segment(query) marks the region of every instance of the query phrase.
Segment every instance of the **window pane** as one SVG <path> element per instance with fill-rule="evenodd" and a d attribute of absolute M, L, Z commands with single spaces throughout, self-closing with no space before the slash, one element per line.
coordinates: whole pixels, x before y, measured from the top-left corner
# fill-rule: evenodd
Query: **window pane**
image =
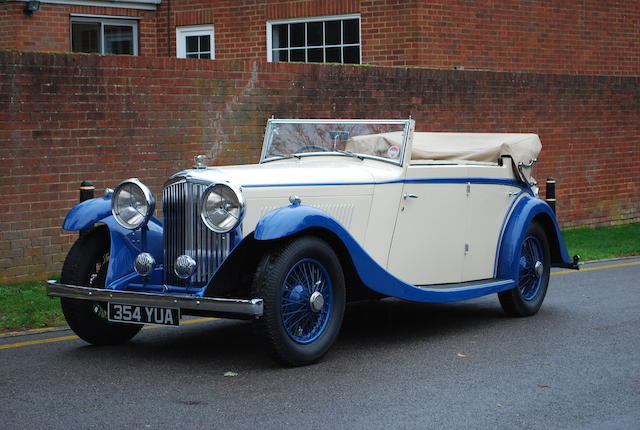
<path fill-rule="evenodd" d="M 321 62 L 359 64 L 361 52 L 359 28 L 360 22 L 359 18 L 340 19 L 336 17 L 325 21 L 293 22 L 285 24 L 273 24 L 271 36 L 271 54 L 272 61 Z M 284 40 L 288 39 L 288 43 Z"/>
<path fill-rule="evenodd" d="M 331 63 L 341 63 L 341 49 L 340 47 L 336 47 L 334 48 L 325 48 L 325 57 L 326 55 L 325 61 Z"/>
<path fill-rule="evenodd" d="M 290 43 L 292 47 L 297 47 L 304 46 L 305 42 L 305 23 L 301 23 L 297 24 L 290 24 Z"/>
<path fill-rule="evenodd" d="M 292 49 L 290 52 L 290 61 L 304 62 L 305 60 L 305 50 L 303 49 Z"/>
<path fill-rule="evenodd" d="M 287 62 L 289 61 L 288 56 L 288 51 L 286 50 L 276 51 L 278 50 L 273 50 L 272 53 L 273 61 L 279 62 L 277 61 Z"/>
<path fill-rule="evenodd" d="M 323 45 L 323 38 L 322 34 L 323 30 L 323 22 L 309 22 L 307 25 L 307 46 L 319 46 Z"/>
<path fill-rule="evenodd" d="M 210 59 L 211 57 L 210 53 L 208 52 L 206 53 L 201 53 L 199 56 L 199 58 L 204 59 Z"/>
<path fill-rule="evenodd" d="M 288 24 L 281 24 L 277 25 L 273 25 L 272 30 L 272 42 L 273 48 L 283 48 L 288 47 Z"/>
<path fill-rule="evenodd" d="M 343 21 L 344 31 L 343 33 L 344 37 L 343 44 L 352 44 L 359 43 L 359 26 L 358 24 L 359 20 L 355 19 L 347 20 Z"/>
<path fill-rule="evenodd" d="M 100 53 L 100 23 L 72 23 L 72 52 L 96 53 Z"/>
<path fill-rule="evenodd" d="M 210 36 L 206 35 L 204 36 L 199 36 L 200 46 L 200 51 L 202 52 L 206 52 L 210 51 Z"/>
<path fill-rule="evenodd" d="M 105 53 L 116 54 L 124 54 L 133 55 L 133 28 L 129 26 L 124 26 L 104 25 Z"/>
<path fill-rule="evenodd" d="M 198 45 L 198 36 L 188 36 L 184 39 L 186 39 L 186 52 L 189 53 L 199 52 Z"/>
<path fill-rule="evenodd" d="M 307 53 L 308 57 L 307 61 L 310 62 L 323 62 L 323 49 L 321 48 L 315 48 L 313 49 L 309 49 Z"/>
<path fill-rule="evenodd" d="M 360 62 L 360 49 L 357 45 L 353 47 L 344 47 L 343 50 L 343 54 L 344 58 L 343 62 L 349 64 L 359 64 Z"/>
<path fill-rule="evenodd" d="M 186 53 L 186 58 L 197 58 L 200 56 L 196 53 L 188 53 L 187 55 Z"/>
<path fill-rule="evenodd" d="M 339 45 L 341 42 L 341 21 L 326 21 L 325 24 L 325 45 Z"/>

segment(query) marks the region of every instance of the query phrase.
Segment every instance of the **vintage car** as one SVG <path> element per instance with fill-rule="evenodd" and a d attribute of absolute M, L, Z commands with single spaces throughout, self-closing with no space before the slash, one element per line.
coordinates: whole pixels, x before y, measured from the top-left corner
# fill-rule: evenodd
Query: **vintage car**
<path fill-rule="evenodd" d="M 92 344 L 114 344 L 128 341 L 146 324 L 178 325 L 184 315 L 254 319 L 258 337 L 277 361 L 291 366 L 313 363 L 325 355 L 339 334 L 346 303 L 353 299 L 393 297 L 416 302 L 453 302 L 496 293 L 504 311 L 513 316 L 529 316 L 538 312 L 547 291 L 551 267 L 577 267 L 577 261 L 569 258 L 552 208 L 539 197 L 530 169 L 542 148 L 537 134 L 414 133 L 414 120 L 303 120 L 269 119 L 259 164 L 207 168 L 204 156 L 196 157 L 195 167 L 175 174 L 165 183 L 162 198 L 162 221 L 154 216 L 156 200 L 149 188 L 136 178 L 127 179 L 103 196 L 80 203 L 67 214 L 64 230 L 84 230 L 65 260 L 60 282 L 49 281 L 47 294 L 59 297 L 66 320 L 77 336 Z"/>

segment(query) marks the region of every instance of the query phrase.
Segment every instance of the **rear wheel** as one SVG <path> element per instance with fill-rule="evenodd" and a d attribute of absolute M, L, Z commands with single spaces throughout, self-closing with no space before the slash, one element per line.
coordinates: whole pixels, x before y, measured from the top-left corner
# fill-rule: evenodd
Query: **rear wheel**
<path fill-rule="evenodd" d="M 538 223 L 534 222 L 529 225 L 520 249 L 518 264 L 519 265 L 518 284 L 515 288 L 498 294 L 502 308 L 508 314 L 514 316 L 529 316 L 537 313 L 541 306 L 545 297 L 548 285 L 550 273 L 550 252 L 547 237 L 542 227 Z"/>
<path fill-rule="evenodd" d="M 97 345 L 106 345 L 124 343 L 136 335 L 142 327 L 141 325 L 114 323 L 108 321 L 106 303 L 79 299 L 61 298 L 62 309 L 67 322 L 72 330 L 82 339 L 89 343 Z M 92 231 L 78 239 L 71 248 L 65 260 L 62 271 L 61 280 L 63 284 L 86 286 L 94 288 L 105 288 L 105 283 L 108 266 L 110 251 L 109 233 L 106 227 L 97 227 Z"/>
<path fill-rule="evenodd" d="M 345 286 L 343 272 L 338 259 L 331 247 L 325 242 L 316 237 L 306 236 L 282 244 L 263 257 L 257 271 L 253 286 L 254 296 L 264 298 L 264 314 L 256 323 L 259 338 L 265 345 L 270 354 L 279 362 L 288 365 L 298 366 L 313 363 L 323 357 L 335 341 L 341 327 L 345 306 Z"/>

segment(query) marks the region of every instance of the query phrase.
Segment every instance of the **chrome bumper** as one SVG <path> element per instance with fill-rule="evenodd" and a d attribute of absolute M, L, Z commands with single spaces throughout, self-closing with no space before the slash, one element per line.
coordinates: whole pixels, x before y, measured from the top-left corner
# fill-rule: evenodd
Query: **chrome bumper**
<path fill-rule="evenodd" d="M 179 296 L 137 292 L 101 289 L 63 284 L 50 280 L 46 286 L 48 295 L 54 297 L 61 297 L 100 301 L 116 301 L 120 303 L 149 306 L 170 307 L 201 312 L 208 312 L 220 314 L 246 316 L 257 318 L 263 315 L 263 300 L 258 298 L 250 299 L 237 299 Z"/>

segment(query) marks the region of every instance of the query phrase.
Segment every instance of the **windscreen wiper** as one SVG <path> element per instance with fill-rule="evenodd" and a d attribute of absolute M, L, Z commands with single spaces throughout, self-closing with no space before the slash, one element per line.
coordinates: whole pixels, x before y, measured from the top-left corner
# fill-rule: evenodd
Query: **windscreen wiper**
<path fill-rule="evenodd" d="M 358 154 L 345 150 L 343 150 L 335 149 L 334 151 L 339 153 L 347 155 L 352 157 L 357 158 L 361 160 L 364 160 L 364 158 L 362 155 Z"/>

